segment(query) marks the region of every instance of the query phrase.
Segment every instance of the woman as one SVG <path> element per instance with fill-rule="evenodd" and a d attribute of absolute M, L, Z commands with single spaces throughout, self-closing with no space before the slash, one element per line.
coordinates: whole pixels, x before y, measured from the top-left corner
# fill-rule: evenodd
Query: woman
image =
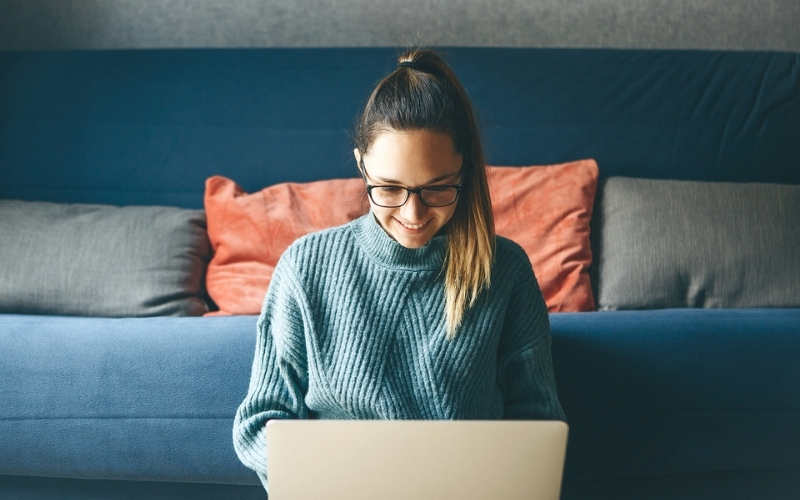
<path fill-rule="evenodd" d="M 545 304 L 525 251 L 511 241 L 495 235 L 482 147 L 468 96 L 452 71 L 434 52 L 416 49 L 402 55 L 397 69 L 377 84 L 357 124 L 354 154 L 370 201 L 370 213 L 346 225 L 311 234 L 296 241 L 282 256 L 272 279 L 258 323 L 257 346 L 248 394 L 237 412 L 234 429 L 235 449 L 244 464 L 256 470 L 266 486 L 265 424 L 272 418 L 380 419 L 566 419 L 557 398 L 551 358 L 549 324 Z"/>

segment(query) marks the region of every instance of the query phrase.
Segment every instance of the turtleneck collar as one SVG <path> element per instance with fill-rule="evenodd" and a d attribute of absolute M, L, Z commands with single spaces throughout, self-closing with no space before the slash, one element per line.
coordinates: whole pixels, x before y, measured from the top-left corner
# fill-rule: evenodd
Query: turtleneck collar
<path fill-rule="evenodd" d="M 441 270 L 446 250 L 446 237 L 442 235 L 435 236 L 423 247 L 416 249 L 406 248 L 390 237 L 380 225 L 371 211 L 354 222 L 353 229 L 358 243 L 373 260 L 386 267 L 401 270 L 421 271 L 428 270 Z"/>

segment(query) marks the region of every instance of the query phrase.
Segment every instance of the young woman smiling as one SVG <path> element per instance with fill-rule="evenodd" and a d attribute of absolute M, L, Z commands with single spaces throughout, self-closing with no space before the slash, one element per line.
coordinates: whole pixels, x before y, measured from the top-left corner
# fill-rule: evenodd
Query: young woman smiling
<path fill-rule="evenodd" d="M 256 350 L 248 394 L 236 413 L 233 441 L 240 460 L 259 474 L 266 488 L 266 421 L 275 418 L 392 419 L 566 419 L 557 397 L 552 367 L 549 325 L 545 303 L 525 251 L 510 240 L 495 235 L 483 150 L 468 96 L 450 68 L 436 53 L 416 48 L 401 55 L 398 68 L 376 85 L 356 126 L 354 155 L 370 202 L 370 213 L 346 225 L 311 234 L 296 241 L 281 257 L 266 295 L 258 325 Z"/>

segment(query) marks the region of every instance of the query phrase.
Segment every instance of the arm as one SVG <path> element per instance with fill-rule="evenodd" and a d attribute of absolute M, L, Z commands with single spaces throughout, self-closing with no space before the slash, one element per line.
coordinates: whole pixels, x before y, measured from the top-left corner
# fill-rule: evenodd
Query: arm
<path fill-rule="evenodd" d="M 504 395 L 504 419 L 567 420 L 558 398 L 552 362 L 550 328 L 546 305 L 536 279 L 528 263 L 513 291 L 510 300 L 499 353 L 498 375 Z"/>
<path fill-rule="evenodd" d="M 238 409 L 235 417 L 233 433 L 234 448 L 241 461 L 248 467 L 256 471 L 266 487 L 267 458 L 266 453 L 266 424 L 269 419 L 308 418 L 308 410 L 304 402 L 308 382 L 304 336 L 304 323 L 300 304 L 302 295 L 298 284 L 285 259 L 281 259 L 277 266 L 264 301 L 257 328 L 257 340 L 248 393 Z"/>

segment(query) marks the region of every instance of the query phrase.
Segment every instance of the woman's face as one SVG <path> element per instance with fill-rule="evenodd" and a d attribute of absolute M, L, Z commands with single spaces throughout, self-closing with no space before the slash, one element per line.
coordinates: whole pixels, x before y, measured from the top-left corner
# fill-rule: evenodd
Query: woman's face
<path fill-rule="evenodd" d="M 447 184 L 459 184 L 461 180 L 462 155 L 455 151 L 451 137 L 445 133 L 422 130 L 404 131 L 400 132 L 391 130 L 380 133 L 370 146 L 368 153 L 361 158 L 358 149 L 354 150 L 357 162 L 363 161 L 364 173 L 368 184 L 398 186 L 408 188 L 426 187 Z M 430 207 L 423 204 L 418 193 L 412 193 L 404 205 L 394 208 L 387 208 L 375 205 L 370 199 L 371 210 L 382 227 L 395 241 L 408 248 L 420 248 L 427 244 L 431 239 L 450 219 L 454 213 L 457 203 L 442 207 Z"/>

